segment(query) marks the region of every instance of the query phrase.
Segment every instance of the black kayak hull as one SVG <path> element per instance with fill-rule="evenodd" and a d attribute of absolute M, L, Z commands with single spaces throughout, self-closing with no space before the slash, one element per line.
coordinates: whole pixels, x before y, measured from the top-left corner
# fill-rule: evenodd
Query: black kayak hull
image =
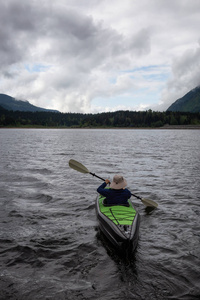
<path fill-rule="evenodd" d="M 96 213 L 99 224 L 99 228 L 116 249 L 120 251 L 127 251 L 132 252 L 136 249 L 138 241 L 139 235 L 140 216 L 133 206 L 132 202 L 129 200 L 129 208 L 122 205 L 104 206 L 103 203 L 104 197 L 100 195 L 101 196 L 97 196 L 96 203 Z"/>

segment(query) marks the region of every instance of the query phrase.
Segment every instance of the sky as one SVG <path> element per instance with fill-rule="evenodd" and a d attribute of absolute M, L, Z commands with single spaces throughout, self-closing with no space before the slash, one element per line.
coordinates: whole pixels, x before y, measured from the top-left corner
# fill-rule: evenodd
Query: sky
<path fill-rule="evenodd" d="M 45 108 L 58 110 L 62 112 L 95 113 L 123 110 L 141 111 L 145 110 L 164 111 L 176 100 L 200 84 L 200 0 L 71 0 L 17 0 L 0 0 L 0 92 L 21 100 L 28 100 L 31 104 Z"/>

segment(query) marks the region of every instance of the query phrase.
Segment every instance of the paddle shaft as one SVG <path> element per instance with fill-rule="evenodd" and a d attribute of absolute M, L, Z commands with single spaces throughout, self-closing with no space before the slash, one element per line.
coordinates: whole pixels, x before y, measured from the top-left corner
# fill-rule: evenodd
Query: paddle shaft
<path fill-rule="evenodd" d="M 103 181 L 105 181 L 105 179 L 103 179 L 103 178 L 96 175 L 95 173 L 90 172 L 88 173 L 102 180 Z"/>
<path fill-rule="evenodd" d="M 151 200 L 142 198 L 132 193 L 131 194 L 132 196 L 140 200 L 145 206 L 150 207 L 154 207 L 154 208 L 158 206 L 159 205 L 155 202 Z M 89 174 L 90 174 L 104 181 L 106 181 L 101 177 L 100 177 L 93 173 L 89 172 Z"/>
<path fill-rule="evenodd" d="M 96 175 L 95 173 L 90 172 L 88 173 L 102 180 L 103 181 L 105 181 L 105 179 L 103 179 L 103 178 Z M 131 194 L 131 195 L 141 200 L 142 200 L 142 198 L 132 193 Z"/>
<path fill-rule="evenodd" d="M 103 181 L 105 181 L 105 179 L 99 176 L 94 173 L 90 172 L 86 167 L 79 162 L 75 160 L 71 159 L 70 158 L 69 165 L 70 167 L 79 172 L 84 173 L 88 173 L 102 180 Z M 138 199 L 140 199 L 144 205 L 148 206 L 157 207 L 158 205 L 157 203 L 151 200 L 142 198 L 136 195 L 131 193 L 131 195 Z"/>
<path fill-rule="evenodd" d="M 142 200 L 142 198 L 132 193 L 130 194 L 138 199 Z"/>
<path fill-rule="evenodd" d="M 146 200 L 132 193 L 131 194 L 131 195 L 138 199 L 142 201 L 144 205 L 149 206 L 157 207 L 157 203 L 156 203 L 151 200 L 146 199 Z M 96 177 L 102 180 L 103 181 L 105 181 L 105 179 L 95 174 L 96 173 L 89 172 L 90 175 L 91 173 L 91 175 Z M 144 201 L 148 202 L 149 203 L 144 203 Z"/>

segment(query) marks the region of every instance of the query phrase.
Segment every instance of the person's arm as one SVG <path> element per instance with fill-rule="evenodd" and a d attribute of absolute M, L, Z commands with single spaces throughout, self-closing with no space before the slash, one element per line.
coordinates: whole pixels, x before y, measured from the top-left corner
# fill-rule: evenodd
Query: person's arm
<path fill-rule="evenodd" d="M 130 191 L 126 188 L 125 189 L 127 196 L 127 198 L 130 199 L 131 197 L 132 196 Z"/>
<path fill-rule="evenodd" d="M 104 188 L 106 187 L 106 185 L 111 182 L 107 179 L 106 178 L 105 182 L 98 187 L 97 190 L 98 193 L 104 196 L 108 196 L 107 195 L 109 192 L 109 190 Z"/>

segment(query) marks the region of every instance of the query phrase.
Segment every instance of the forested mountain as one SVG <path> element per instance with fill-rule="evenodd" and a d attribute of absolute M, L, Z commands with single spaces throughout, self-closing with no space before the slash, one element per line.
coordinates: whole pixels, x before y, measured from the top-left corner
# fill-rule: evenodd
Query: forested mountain
<path fill-rule="evenodd" d="M 181 98 L 180 98 L 173 103 L 167 110 L 168 111 L 175 111 L 186 112 L 190 112 L 194 113 L 196 112 L 200 112 L 200 85 L 189 92 Z"/>
<path fill-rule="evenodd" d="M 81 128 L 120 128 L 124 127 L 126 128 L 149 127 L 160 127 L 168 125 L 200 125 L 200 105 L 199 101 L 200 97 L 200 87 L 197 87 L 170 106 L 166 112 L 156 112 L 151 110 L 145 111 L 121 111 L 93 114 L 69 113 L 62 113 L 37 107 L 32 105 L 27 101 L 19 101 L 9 96 L 0 93 L 0 127 L 51 127 L 70 128 L 74 127 Z M 189 109 L 193 112 L 188 112 Z"/>
<path fill-rule="evenodd" d="M 58 112 L 58 111 L 46 109 L 35 106 L 31 104 L 27 101 L 17 100 L 14 98 L 5 94 L 0 94 L 0 105 L 4 108 L 8 110 L 17 111 L 29 111 L 33 112 L 40 111 L 54 112 Z"/>
<path fill-rule="evenodd" d="M 169 112 L 171 111 L 163 112 L 155 112 L 150 110 L 138 112 L 132 111 L 119 111 L 106 113 L 92 114 L 66 113 L 42 112 L 31 112 L 13 111 L 9 111 L 0 106 L 0 127 L 46 127 L 69 128 L 77 127 L 78 128 L 120 128 L 124 127 L 127 128 L 156 127 L 161 127 L 167 125 L 200 125 L 200 113 Z"/>

